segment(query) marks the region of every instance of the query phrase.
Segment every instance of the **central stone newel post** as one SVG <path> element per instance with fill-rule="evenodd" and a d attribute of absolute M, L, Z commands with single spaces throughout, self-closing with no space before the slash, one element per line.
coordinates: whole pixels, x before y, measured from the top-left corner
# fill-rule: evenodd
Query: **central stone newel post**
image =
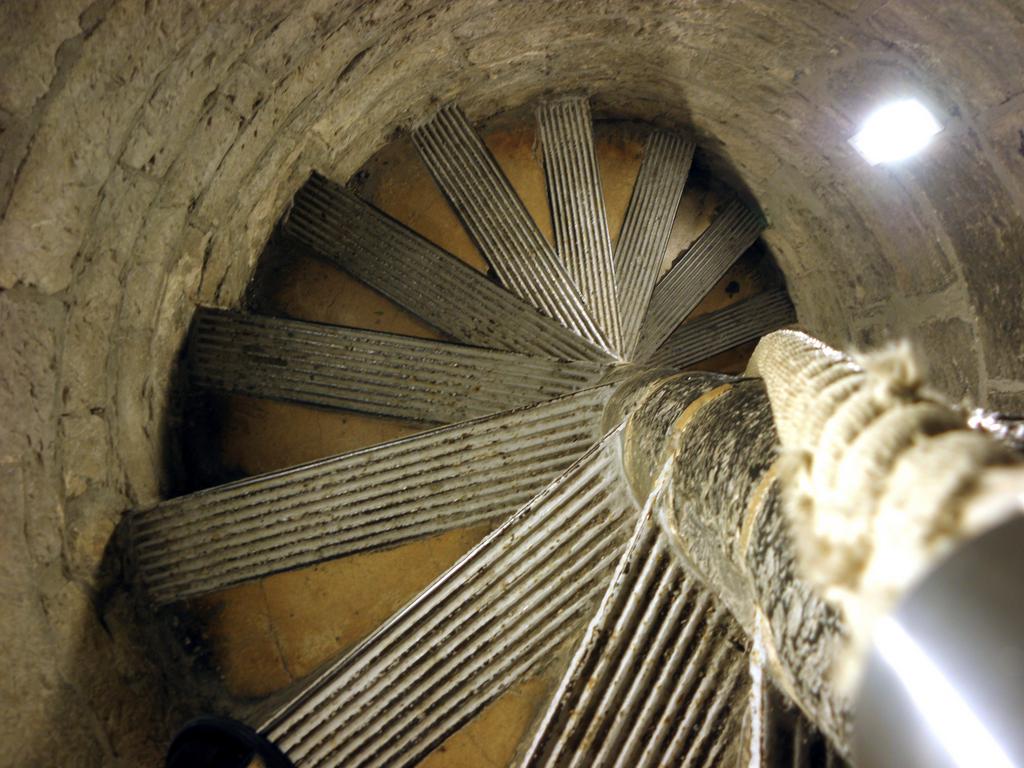
<path fill-rule="evenodd" d="M 833 662 L 845 631 L 838 613 L 816 595 L 795 569 L 795 549 L 784 518 L 777 471 L 779 453 L 770 404 L 762 380 L 703 373 L 669 374 L 646 373 L 624 382 L 608 409 L 607 422 L 627 419 L 622 439 L 624 467 L 634 493 L 641 501 L 656 493 L 655 510 L 676 554 L 724 603 L 753 640 L 775 681 L 844 752 L 849 742 L 849 707 L 832 682 Z"/>

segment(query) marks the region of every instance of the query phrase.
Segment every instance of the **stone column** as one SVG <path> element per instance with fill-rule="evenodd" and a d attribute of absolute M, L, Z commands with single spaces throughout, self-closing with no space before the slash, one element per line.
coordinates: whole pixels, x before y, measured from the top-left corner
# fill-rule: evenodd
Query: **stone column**
<path fill-rule="evenodd" d="M 753 640 L 774 680 L 843 753 L 849 751 L 849 708 L 832 683 L 832 665 L 845 631 L 838 613 L 814 593 L 795 568 L 795 550 L 783 514 L 777 474 L 778 443 L 770 405 L 762 380 L 696 373 L 658 377 L 648 374 L 623 385 L 632 397 L 619 400 L 620 413 L 610 415 L 609 420 L 625 415 L 628 420 L 623 434 L 625 471 L 638 499 L 658 494 L 656 510 L 676 552 L 724 603 Z"/>

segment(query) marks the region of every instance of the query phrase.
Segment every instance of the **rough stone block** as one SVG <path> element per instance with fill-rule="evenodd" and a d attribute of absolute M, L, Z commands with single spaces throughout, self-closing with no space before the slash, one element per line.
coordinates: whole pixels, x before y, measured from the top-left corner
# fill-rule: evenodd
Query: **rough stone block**
<path fill-rule="evenodd" d="M 1003 106 L 989 111 L 994 115 L 990 119 L 983 117 L 983 124 L 980 128 L 994 155 L 993 162 L 1002 166 L 1003 180 L 1011 186 L 1019 202 L 1024 198 L 1024 94 Z"/>
<path fill-rule="evenodd" d="M 113 299 L 118 293 L 121 285 L 119 278 L 120 266 L 111 252 L 105 251 L 92 258 L 82 279 L 79 298 L 69 311 L 61 365 L 61 403 L 63 411 L 73 413 L 100 412 L 106 408 L 110 394 L 109 373 L 105 364 L 109 356 L 108 342 L 113 337 L 118 306 Z"/>
<path fill-rule="evenodd" d="M 0 553 L 0 599 L 9 600 L 21 596 L 30 588 L 32 580 L 29 555 L 25 543 L 24 529 L 25 525 L 24 485 L 23 468 L 17 463 L 0 463 Z"/>
<path fill-rule="evenodd" d="M 0 463 L 20 461 L 30 457 L 40 460 L 48 457 L 52 447 L 57 387 L 56 363 L 58 343 L 64 320 L 64 307 L 61 302 L 42 296 L 35 291 L 23 288 L 0 292 L 0 386 L 0 412 L 5 416 L 0 421 Z"/>
<path fill-rule="evenodd" d="M 870 24 L 873 30 L 917 63 L 933 80 L 936 89 L 956 93 L 960 102 L 981 109 L 1001 103 L 1022 90 L 1019 73 L 1024 70 L 1024 48 L 1020 44 L 1024 31 L 1024 19 L 1012 5 L 996 0 L 973 0 L 969 3 L 917 0 L 912 2 L 887 2 L 875 13 Z"/>
<path fill-rule="evenodd" d="M 204 26 L 185 52 L 177 58 L 162 72 L 159 83 L 145 104 L 141 116 L 128 141 L 121 160 L 129 166 L 162 177 L 187 148 L 189 154 L 204 147 L 188 140 L 195 124 L 203 117 L 204 105 L 215 99 L 219 85 L 229 68 L 240 54 L 239 47 L 223 45 L 225 40 L 246 40 L 247 32 L 244 23 L 238 21 L 229 23 L 214 23 Z"/>
<path fill-rule="evenodd" d="M 223 223 L 236 207 L 237 199 L 248 178 L 256 173 L 273 172 L 265 156 L 269 148 L 274 148 L 275 139 L 294 118 L 293 112 L 309 95 L 316 86 L 301 73 L 296 73 L 278 85 L 263 103 L 231 144 L 196 209 L 199 216 L 212 223 Z M 299 125 L 297 133 L 286 134 L 292 136 L 301 135 L 304 127 Z"/>
<path fill-rule="evenodd" d="M 197 206 L 243 126 L 245 121 L 223 96 L 212 100 L 204 109 L 187 141 L 189 151 L 181 153 L 168 173 L 162 191 L 162 199 L 168 204 L 182 205 L 191 209 Z"/>
<path fill-rule="evenodd" d="M 987 401 L 984 405 L 988 409 L 1000 412 L 1012 417 L 1024 419 L 1024 382 L 990 383 Z"/>
<path fill-rule="evenodd" d="M 80 56 L 68 65 L 66 85 L 48 102 L 0 226 L 0 250 L 6 257 L 0 264 L 0 287 L 22 282 L 52 293 L 64 290 L 71 282 L 76 255 L 92 223 L 98 193 L 112 170 L 119 150 L 143 101 L 173 42 L 167 34 L 160 34 L 161 14 L 180 15 L 174 4 L 157 4 L 148 15 L 145 9 L 130 4 L 114 5 L 92 34 Z"/>
<path fill-rule="evenodd" d="M 978 343 L 973 325 L 966 320 L 954 318 L 936 320 L 917 327 L 910 332 L 910 339 L 927 365 L 927 381 L 954 401 L 967 400 L 973 403 L 977 402 L 980 388 L 977 351 Z"/>
<path fill-rule="evenodd" d="M 58 486 L 56 465 L 57 351 L 65 314 L 63 303 L 28 289 L 21 288 L 0 292 L 0 387 L 0 413 L 4 414 L 0 424 L 0 464 L 18 464 L 22 466 L 23 500 L 27 512 L 24 522 L 24 532 L 31 555 L 40 562 L 50 562 L 60 555 L 63 510 L 56 490 Z"/>
<path fill-rule="evenodd" d="M 72 574 L 84 583 L 95 583 L 110 575 L 101 573 L 101 568 L 108 553 L 114 531 L 129 504 L 123 496 L 108 487 L 94 486 L 79 496 L 67 502 L 67 528 L 65 538 L 65 561 Z"/>
<path fill-rule="evenodd" d="M 113 442 L 124 486 L 134 506 L 146 506 L 158 500 L 163 470 L 164 447 L 160 441 L 162 434 L 159 427 L 164 414 L 158 410 L 160 403 L 155 401 L 149 365 L 152 337 L 148 330 L 126 331 L 119 339 L 117 354 L 117 367 L 119 371 L 115 400 L 116 420 L 112 425 Z"/>
<path fill-rule="evenodd" d="M 973 134 L 946 137 L 914 166 L 913 175 L 935 210 L 948 238 L 956 250 L 978 320 L 979 336 L 983 346 L 988 374 L 995 378 L 1024 380 L 1024 334 L 1024 269 L 1021 264 L 1024 251 L 1024 213 L 1014 210 L 1013 201 L 981 151 Z"/>
<path fill-rule="evenodd" d="M 47 92 L 57 72 L 58 57 L 56 53 L 62 44 L 80 35 L 79 15 L 93 0 L 64 0 L 47 3 L 12 2 L 0 4 L 0 28 L 8 31 L 0 48 L 0 72 L 20 74 L 0 78 L 0 108 L 13 114 L 26 113 Z"/>
<path fill-rule="evenodd" d="M 62 459 L 64 490 L 66 497 L 77 496 L 85 492 L 92 484 L 104 482 L 107 478 L 110 461 L 109 436 L 106 421 L 98 415 L 86 414 L 84 415 L 65 416 L 61 420 L 61 443 L 63 451 Z"/>
<path fill-rule="evenodd" d="M 268 79 L 264 73 L 245 60 L 241 60 L 234 64 L 219 86 L 220 93 L 227 102 L 243 120 L 249 121 L 265 100 L 273 87 L 272 81 Z"/>

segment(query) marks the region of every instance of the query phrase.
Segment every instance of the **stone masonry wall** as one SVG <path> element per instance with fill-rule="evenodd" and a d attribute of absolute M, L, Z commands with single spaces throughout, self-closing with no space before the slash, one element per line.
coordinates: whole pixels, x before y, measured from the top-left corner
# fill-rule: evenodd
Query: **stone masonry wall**
<path fill-rule="evenodd" d="M 804 326 L 834 343 L 873 344 L 900 334 L 918 339 L 943 387 L 984 404 L 1024 411 L 1024 84 L 1024 8 L 997 0 L 828 0 L 782 3 L 771 0 L 504 2 L 497 0 L 267 1 L 27 0 L 0 4 L 0 471 L 0 594 L 3 604 L 0 740 L 10 765 L 158 765 L 166 740 L 189 708 L 187 688 L 153 653 L 122 589 L 107 542 L 124 509 L 153 502 L 173 489 L 174 365 L 194 304 L 236 305 L 264 242 L 291 195 L 313 167 L 343 180 L 393 134 L 425 116 L 437 102 L 457 98 L 475 119 L 529 102 L 548 92 L 589 91 L 599 112 L 693 129 L 706 161 L 751 192 L 770 219 L 766 239 L 784 271 Z M 885 95 L 920 90 L 948 126 L 928 155 L 897 170 L 869 169 L 845 142 L 867 109 Z"/>

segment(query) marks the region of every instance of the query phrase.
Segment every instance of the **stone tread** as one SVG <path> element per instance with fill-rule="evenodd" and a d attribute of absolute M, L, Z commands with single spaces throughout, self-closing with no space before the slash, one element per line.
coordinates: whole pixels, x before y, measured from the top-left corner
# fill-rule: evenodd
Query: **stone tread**
<path fill-rule="evenodd" d="M 132 550 L 139 577 L 156 605 L 192 597 L 283 571 L 358 552 L 393 545 L 447 530 L 505 518 L 532 498 L 584 453 L 599 436 L 599 423 L 612 387 L 604 386 L 538 405 L 432 431 L 361 450 L 213 488 L 165 502 L 134 514 L 131 521 Z"/>
<path fill-rule="evenodd" d="M 438 329 L 463 342 L 487 348 L 573 360 L 610 361 L 610 353 L 553 320 L 470 267 L 324 177 L 315 173 L 297 194 L 284 226 L 286 232 Z"/>
<path fill-rule="evenodd" d="M 693 142 L 678 135 L 662 131 L 650 133 L 645 143 L 641 164 L 615 250 L 615 266 L 621 326 L 623 355 L 629 359 L 638 339 L 642 320 L 646 311 L 666 253 L 673 225 L 696 148 Z"/>
<path fill-rule="evenodd" d="M 640 338 L 635 351 L 635 359 L 643 359 L 658 349 L 737 259 L 755 242 L 762 228 L 762 219 L 739 201 L 733 201 L 724 208 L 690 248 L 676 262 L 669 271 L 656 285 L 641 326 Z"/>
<path fill-rule="evenodd" d="M 357 647 L 317 676 L 295 699 L 271 716 L 259 729 L 302 768 L 337 766 L 407 766 L 415 763 L 515 683 L 546 662 L 561 644 L 582 630 L 626 544 L 636 514 L 617 470 L 619 433 L 611 433 L 541 493 Z"/>
<path fill-rule="evenodd" d="M 588 311 L 577 287 L 519 198 L 496 161 L 460 110 L 453 104 L 442 108 L 428 121 L 413 132 L 413 140 L 423 160 L 503 285 L 511 292 L 538 308 L 541 312 L 599 346 L 608 347 L 605 337 Z"/>
<path fill-rule="evenodd" d="M 213 389 L 429 423 L 453 423 L 555 398 L 595 384 L 608 368 L 597 363 L 570 362 L 385 333 L 220 310 L 202 308 L 197 311 L 188 343 L 188 366 L 191 379 L 197 385 Z"/>
<path fill-rule="evenodd" d="M 537 116 L 551 211 L 558 253 L 612 348 L 621 352 L 622 346 L 614 258 L 608 228 L 604 197 L 594 144 L 591 115 L 588 100 L 582 96 L 545 101 L 537 110 Z"/>
<path fill-rule="evenodd" d="M 768 291 L 683 323 L 677 327 L 661 346 L 644 362 L 652 366 L 684 368 L 795 322 L 795 311 L 784 288 Z"/>
<path fill-rule="evenodd" d="M 629 766 L 677 765 L 716 766 L 718 755 L 738 738 L 749 681 L 742 632 L 718 601 L 676 563 L 663 542 L 661 531 L 649 512 L 643 515 L 578 649 L 521 762 L 522 768 L 541 766 Z"/>

